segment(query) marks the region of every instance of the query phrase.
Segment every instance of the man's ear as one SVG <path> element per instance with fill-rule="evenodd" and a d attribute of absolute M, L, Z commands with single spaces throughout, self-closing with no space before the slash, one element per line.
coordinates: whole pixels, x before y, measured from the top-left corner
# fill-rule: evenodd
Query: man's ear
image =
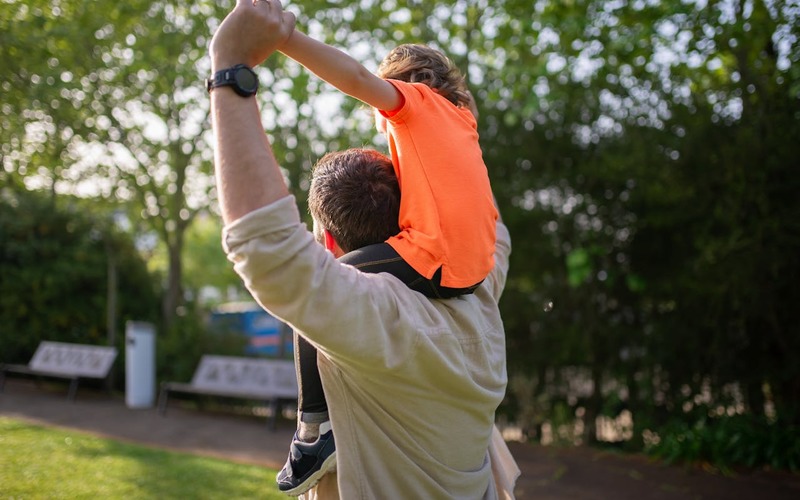
<path fill-rule="evenodd" d="M 326 249 L 330 251 L 335 253 L 335 250 L 338 245 L 333 236 L 327 229 L 323 229 L 324 237 L 324 244 Z"/>

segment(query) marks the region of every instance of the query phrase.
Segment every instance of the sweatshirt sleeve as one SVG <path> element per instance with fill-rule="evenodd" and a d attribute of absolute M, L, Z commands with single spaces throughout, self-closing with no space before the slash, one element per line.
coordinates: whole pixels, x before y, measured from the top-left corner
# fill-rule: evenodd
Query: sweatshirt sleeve
<path fill-rule="evenodd" d="M 497 220 L 497 227 L 494 258 L 494 266 L 484 283 L 489 286 L 492 294 L 498 303 L 505 287 L 509 266 L 509 259 L 511 251 L 511 243 L 509 231 L 503 223 Z"/>

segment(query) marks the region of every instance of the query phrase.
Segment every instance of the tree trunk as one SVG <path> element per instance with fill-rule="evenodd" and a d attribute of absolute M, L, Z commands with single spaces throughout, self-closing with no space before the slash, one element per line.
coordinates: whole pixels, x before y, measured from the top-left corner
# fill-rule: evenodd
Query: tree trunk
<path fill-rule="evenodd" d="M 181 256 L 183 236 L 176 238 L 176 242 L 172 244 L 168 245 L 168 252 L 169 262 L 167 288 L 163 300 L 162 307 L 164 325 L 167 329 L 172 326 L 179 307 L 183 305 L 182 286 L 182 261 Z"/>
<path fill-rule="evenodd" d="M 626 383 L 628 391 L 628 398 L 627 405 L 628 409 L 631 413 L 633 422 L 632 437 L 626 445 L 630 450 L 637 451 L 641 451 L 644 447 L 643 431 L 645 426 L 643 425 L 645 409 L 640 401 L 640 392 L 638 382 L 636 379 L 636 375 L 641 368 L 638 363 L 633 363 L 626 374 Z"/>
<path fill-rule="evenodd" d="M 584 420 L 584 426 L 583 439 L 586 444 L 592 445 L 598 443 L 597 428 L 597 418 L 599 417 L 602 404 L 602 368 L 599 363 L 594 362 L 592 368 L 592 379 L 593 387 L 591 396 L 588 398 Z"/>

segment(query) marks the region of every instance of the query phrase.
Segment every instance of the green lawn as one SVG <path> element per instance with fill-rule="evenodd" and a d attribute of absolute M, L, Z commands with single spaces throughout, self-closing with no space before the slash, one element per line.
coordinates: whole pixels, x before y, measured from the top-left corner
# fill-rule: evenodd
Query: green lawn
<path fill-rule="evenodd" d="M 157 499 L 287 499 L 286 495 L 279 492 L 274 481 L 276 471 L 256 466 L 238 464 L 222 460 L 154 449 L 96 437 L 78 432 L 43 427 L 0 416 L 0 499 L 52 499 L 56 498 L 75 499 L 92 498 Z"/>

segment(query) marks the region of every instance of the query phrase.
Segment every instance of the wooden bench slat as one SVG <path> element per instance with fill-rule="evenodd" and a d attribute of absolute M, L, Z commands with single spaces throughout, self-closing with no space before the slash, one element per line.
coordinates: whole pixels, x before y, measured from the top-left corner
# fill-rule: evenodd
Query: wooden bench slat
<path fill-rule="evenodd" d="M 41 341 L 28 365 L 10 364 L 0 364 L 0 391 L 4 390 L 5 378 L 6 373 L 17 373 L 38 376 L 69 379 L 70 383 L 68 398 L 74 401 L 80 378 L 87 378 L 106 379 L 117 354 L 116 347 L 90 345 L 49 341 Z"/>
<path fill-rule="evenodd" d="M 204 355 L 194 373 L 190 383 L 171 382 L 161 383 L 158 406 L 161 414 L 165 414 L 170 392 L 178 392 L 223 397 L 269 401 L 273 408 L 271 426 L 275 427 L 278 412 L 283 401 L 293 401 L 297 399 L 297 380 L 293 361 L 258 358 L 248 358 L 232 356 Z"/>

